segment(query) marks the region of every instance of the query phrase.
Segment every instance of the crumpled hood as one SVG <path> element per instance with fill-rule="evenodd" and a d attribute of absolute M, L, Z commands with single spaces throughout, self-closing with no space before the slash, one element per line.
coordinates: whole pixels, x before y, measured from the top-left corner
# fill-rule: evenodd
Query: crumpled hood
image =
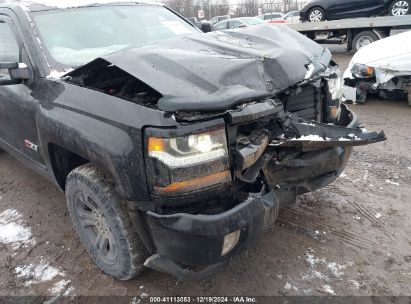
<path fill-rule="evenodd" d="M 377 41 L 359 50 L 353 57 L 351 63 L 354 64 L 356 63 L 363 64 L 376 68 L 384 69 L 392 71 L 411 71 L 411 31 L 399 34 Z"/>
<path fill-rule="evenodd" d="M 132 75 L 158 92 L 163 96 L 158 103 L 159 108 L 166 111 L 191 110 L 216 110 L 233 106 L 233 102 L 270 96 L 320 72 L 325 71 L 331 59 L 330 52 L 301 34 L 285 26 L 276 26 L 265 24 L 244 29 L 203 34 L 183 36 L 170 39 L 146 47 L 127 49 L 102 57 L 107 62 L 114 65 Z M 87 65 L 79 69 L 87 69 Z"/>
<path fill-rule="evenodd" d="M 386 83 L 393 78 L 398 76 L 411 75 L 411 31 L 409 31 L 404 33 L 398 34 L 375 42 L 360 49 L 353 57 L 343 76 L 344 79 L 353 79 L 354 77 L 351 72 L 351 70 L 355 64 L 363 64 L 375 68 L 375 77 L 376 81 L 374 85 L 376 89 L 380 83 Z"/>

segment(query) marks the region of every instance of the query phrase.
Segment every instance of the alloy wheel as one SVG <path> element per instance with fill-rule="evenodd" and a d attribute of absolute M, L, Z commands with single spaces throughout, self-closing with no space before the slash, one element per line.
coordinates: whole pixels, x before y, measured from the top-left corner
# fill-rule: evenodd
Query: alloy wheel
<path fill-rule="evenodd" d="M 321 11 L 316 9 L 311 12 L 309 18 L 311 23 L 312 22 L 319 22 L 323 19 L 323 15 Z"/>
<path fill-rule="evenodd" d="M 407 1 L 401 0 L 402 1 L 397 1 L 392 7 L 392 14 L 393 16 L 397 16 L 406 15 L 408 12 L 409 8 L 409 4 Z"/>
<path fill-rule="evenodd" d="M 92 245 L 102 260 L 108 264 L 115 263 L 117 256 L 117 247 L 113 235 L 108 226 L 105 216 L 99 210 L 97 205 L 91 197 L 84 193 L 78 193 L 76 196 L 76 201 L 75 208 L 78 219 L 81 226 L 84 230 Z"/>

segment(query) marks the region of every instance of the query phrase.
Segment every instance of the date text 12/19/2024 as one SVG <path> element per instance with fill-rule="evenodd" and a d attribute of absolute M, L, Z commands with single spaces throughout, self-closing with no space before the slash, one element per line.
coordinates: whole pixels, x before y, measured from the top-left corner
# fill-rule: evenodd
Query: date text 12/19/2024
<path fill-rule="evenodd" d="M 173 296 L 155 297 L 156 296 L 148 298 L 150 303 L 257 303 L 257 299 L 255 297 L 241 296 L 232 296 L 228 297 L 224 296 L 197 296 L 193 297 L 187 296 Z"/>

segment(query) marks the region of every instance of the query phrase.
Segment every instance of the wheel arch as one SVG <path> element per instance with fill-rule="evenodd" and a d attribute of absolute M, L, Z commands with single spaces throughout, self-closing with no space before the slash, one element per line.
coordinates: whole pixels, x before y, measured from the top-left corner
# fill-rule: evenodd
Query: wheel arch
<path fill-rule="evenodd" d="M 373 33 L 376 37 L 377 38 L 374 42 L 384 38 L 389 34 L 386 34 L 384 29 L 360 29 L 356 30 L 352 30 L 350 36 L 351 36 L 349 40 L 349 41 L 351 45 L 347 47 L 355 51 L 355 52 L 359 50 L 356 47 L 355 43 L 360 35 L 361 34 L 369 33 Z"/>
<path fill-rule="evenodd" d="M 48 146 L 49 156 L 51 168 L 53 171 L 54 176 L 61 190 L 65 192 L 67 177 L 71 171 L 80 166 L 90 162 L 89 160 L 83 157 L 78 154 L 71 151 L 58 145 L 53 143 L 49 143 Z"/>
<path fill-rule="evenodd" d="M 38 120 L 40 138 L 50 178 L 57 184 L 61 190 L 65 191 L 65 184 L 67 176 L 73 169 L 86 163 L 90 163 L 97 167 L 106 171 L 111 175 L 116 189 L 120 196 L 130 201 L 143 201 L 149 198 L 146 180 L 142 142 L 140 132 L 109 123 L 95 118 L 70 111 L 55 108 L 51 111 L 44 111 Z"/>

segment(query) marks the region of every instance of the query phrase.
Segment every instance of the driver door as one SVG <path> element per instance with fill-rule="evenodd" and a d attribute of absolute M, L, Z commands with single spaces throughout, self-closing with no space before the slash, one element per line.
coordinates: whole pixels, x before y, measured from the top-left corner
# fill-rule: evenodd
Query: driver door
<path fill-rule="evenodd" d="M 4 149 L 14 153 L 15 152 L 26 161 L 33 162 L 43 168 L 44 161 L 40 147 L 36 121 L 36 110 L 39 102 L 31 96 L 32 92 L 28 84 L 24 82 L 20 84 L 4 84 L 0 85 L 0 144 Z M 0 63 L 17 63 L 27 65 L 32 71 L 32 67 L 23 43 L 22 36 L 11 16 L 2 14 L 0 9 Z M 10 77 L 9 71 L 6 68 L 0 71 L 0 79 L 6 79 Z"/>
<path fill-rule="evenodd" d="M 329 0 L 328 1 L 324 1 L 320 2 L 323 3 L 323 8 L 325 9 L 326 19 L 327 20 L 331 20 L 336 19 L 336 17 L 339 13 L 340 12 L 341 2 L 345 0 Z"/>
<path fill-rule="evenodd" d="M 341 0 L 339 16 L 344 18 L 359 17 L 365 17 L 370 16 L 374 14 L 381 8 L 383 4 L 383 0 Z"/>

